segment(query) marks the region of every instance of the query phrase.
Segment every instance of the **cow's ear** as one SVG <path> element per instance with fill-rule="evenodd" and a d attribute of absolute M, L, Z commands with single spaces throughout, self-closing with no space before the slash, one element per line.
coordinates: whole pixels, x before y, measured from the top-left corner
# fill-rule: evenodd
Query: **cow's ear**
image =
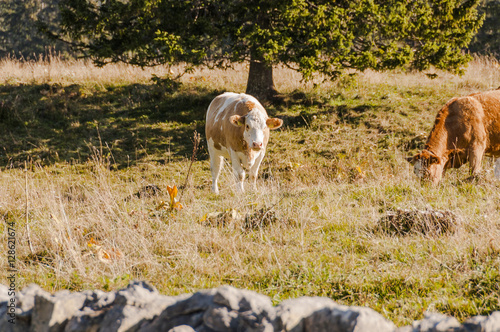
<path fill-rule="evenodd" d="M 282 120 L 278 118 L 269 118 L 266 120 L 266 124 L 269 129 L 274 130 L 280 128 L 283 124 L 283 120 Z"/>
<path fill-rule="evenodd" d="M 230 117 L 230 122 L 235 126 L 239 127 L 244 125 L 245 123 L 245 118 L 244 116 L 234 115 Z"/>
<path fill-rule="evenodd" d="M 411 164 L 413 165 L 414 164 L 420 159 L 421 159 L 421 155 L 420 153 L 412 157 L 407 158 L 407 161 Z"/>

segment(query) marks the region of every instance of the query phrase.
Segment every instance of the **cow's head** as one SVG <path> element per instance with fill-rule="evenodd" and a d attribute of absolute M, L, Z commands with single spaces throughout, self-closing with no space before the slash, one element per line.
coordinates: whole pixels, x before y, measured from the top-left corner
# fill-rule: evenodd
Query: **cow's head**
<path fill-rule="evenodd" d="M 414 172 L 418 177 L 422 179 L 431 181 L 433 184 L 437 185 L 441 179 L 446 161 L 432 152 L 427 150 L 423 150 L 423 151 L 414 156 L 407 159 L 414 167 Z"/>
<path fill-rule="evenodd" d="M 230 117 L 230 122 L 235 126 L 240 127 L 244 127 L 243 138 L 246 144 L 250 149 L 259 150 L 265 147 L 264 136 L 265 138 L 264 132 L 268 129 L 274 130 L 282 126 L 283 120 L 276 118 L 270 118 L 264 117 L 262 113 L 257 110 L 253 110 L 244 116 L 234 115 Z"/>

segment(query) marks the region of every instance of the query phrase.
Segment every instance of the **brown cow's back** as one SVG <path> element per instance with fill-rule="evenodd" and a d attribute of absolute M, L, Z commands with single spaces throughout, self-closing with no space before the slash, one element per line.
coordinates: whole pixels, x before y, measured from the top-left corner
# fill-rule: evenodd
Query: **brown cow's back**
<path fill-rule="evenodd" d="M 485 153 L 494 155 L 500 152 L 500 90 L 495 90 L 482 93 L 477 93 L 462 97 L 453 98 L 441 109 L 436 117 L 435 124 L 430 134 L 426 144 L 426 149 L 440 155 L 446 151 L 466 146 L 472 139 L 479 139 L 484 135 L 484 139 L 489 140 L 485 143 L 487 147 Z"/>
<path fill-rule="evenodd" d="M 494 90 L 483 93 L 474 95 L 473 98 L 474 98 L 481 103 L 484 112 L 482 121 L 488 140 L 486 149 L 485 153 L 497 156 L 500 155 L 500 90 Z"/>
<path fill-rule="evenodd" d="M 430 179 L 435 185 L 440 181 L 443 173 L 448 168 L 457 168 L 468 162 L 471 176 L 476 176 L 481 171 L 481 162 L 484 155 L 500 157 L 500 89 L 486 92 L 472 94 L 467 96 L 454 98 L 447 102 L 438 113 L 433 128 L 430 133 L 424 149 L 416 155 L 408 159 L 414 166 L 414 171 L 419 177 Z"/>

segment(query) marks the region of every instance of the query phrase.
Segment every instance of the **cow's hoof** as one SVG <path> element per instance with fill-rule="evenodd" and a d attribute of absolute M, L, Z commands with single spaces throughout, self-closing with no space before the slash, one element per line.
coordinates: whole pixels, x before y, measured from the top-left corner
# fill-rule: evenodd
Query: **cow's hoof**
<path fill-rule="evenodd" d="M 465 181 L 471 183 L 475 183 L 482 182 L 484 180 L 484 176 L 481 172 L 481 174 L 475 174 L 470 176 L 465 179 Z"/>

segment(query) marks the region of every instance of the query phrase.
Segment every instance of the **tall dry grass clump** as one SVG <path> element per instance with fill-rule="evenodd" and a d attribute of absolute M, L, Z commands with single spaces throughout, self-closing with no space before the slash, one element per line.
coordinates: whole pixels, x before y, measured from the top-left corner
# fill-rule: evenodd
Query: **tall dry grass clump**
<path fill-rule="evenodd" d="M 90 83 L 107 85 L 112 84 L 139 83 L 150 82 L 152 75 L 164 76 L 169 74 L 169 68 L 162 66 L 152 68 L 148 67 L 143 69 L 121 63 L 110 64 L 104 67 L 98 67 L 88 60 L 80 59 L 74 59 L 66 60 L 56 54 L 49 54 L 45 56 L 41 55 L 35 59 L 29 59 L 29 60 L 7 57 L 0 60 L 0 81 L 4 84 L 28 84 L 57 83 L 65 85 Z"/>
<path fill-rule="evenodd" d="M 80 59 L 67 60 L 56 54 L 50 53 L 30 60 L 7 57 L 0 60 L 0 81 L 4 84 L 34 84 L 39 83 L 80 84 L 92 82 L 101 84 L 150 83 L 153 76 L 162 77 L 176 77 L 181 75 L 181 82 L 186 83 L 204 85 L 208 84 L 218 90 L 231 89 L 244 92 L 249 68 L 247 63 L 237 64 L 227 70 L 203 68 L 197 68 L 191 73 L 182 75 L 185 65 L 146 67 L 142 68 L 120 63 L 109 64 L 104 67 L 98 67 L 88 60 Z M 431 73 L 407 73 L 398 71 L 388 72 L 377 72 L 369 70 L 358 74 L 357 85 L 363 85 L 384 84 L 410 87 L 431 85 L 436 86 L 454 84 L 459 90 L 463 85 L 473 90 L 484 90 L 498 87 L 498 78 L 500 71 L 499 62 L 494 57 L 475 57 L 469 64 L 462 77 L 438 70 L 430 70 Z M 329 89 L 333 86 L 345 84 L 345 79 L 335 82 L 329 82 L 321 75 L 309 82 L 304 82 L 298 72 L 279 65 L 275 70 L 275 83 L 278 90 L 284 93 L 289 93 L 297 89 L 308 90 L 315 88 L 322 90 Z"/>
<path fill-rule="evenodd" d="M 117 63 L 100 69 L 82 60 L 64 61 L 57 57 L 28 62 L 11 59 L 0 60 L 0 119 L 10 124 L 3 127 L 0 180 L 0 250 L 7 252 L 6 224 L 16 224 L 18 288 L 34 281 L 47 290 L 100 288 L 106 290 L 120 288 L 133 279 L 146 279 L 166 294 L 172 295 L 225 284 L 252 289 L 272 297 L 275 303 L 295 296 L 328 296 L 342 304 L 369 306 L 401 325 L 420 318 L 426 310 L 452 314 L 460 319 L 500 309 L 498 301 L 500 260 L 500 184 L 493 176 L 493 160 L 484 160 L 484 176 L 476 182 L 467 182 L 467 169 L 450 170 L 439 187 L 419 182 L 404 157 L 422 147 L 439 108 L 451 97 L 500 86 L 500 70 L 496 59 L 476 58 L 461 77 L 438 71 L 436 79 L 420 73 L 366 71 L 331 83 L 301 82 L 299 75 L 285 68 L 276 68 L 276 86 L 285 96 L 283 103 L 268 106 L 269 113 L 285 120 L 283 129 L 272 133 L 256 189 L 238 195 L 230 166 L 226 162 L 220 178 L 221 196 L 211 194 L 208 154 L 203 146 L 193 155 L 191 139 L 195 130 L 202 133 L 205 108 L 216 93 L 226 91 L 244 92 L 248 68 L 243 63 L 228 71 L 199 69 L 182 77 L 183 86 L 173 91 L 152 84 L 151 76 L 177 75 L 181 68 L 154 67 L 142 70 Z M 446 231 L 427 232 L 425 227 L 416 227 L 410 213 L 398 213 L 407 220 L 399 220 L 396 211 L 447 211 Z M 383 225 L 389 215 L 393 223 L 405 221 L 413 231 L 398 233 Z M 178 186 L 182 208 L 170 208 L 168 187 Z M 70 85 L 86 85 L 86 94 L 73 94 Z M 7 261 L 0 261 L 1 276 L 6 277 Z"/>

